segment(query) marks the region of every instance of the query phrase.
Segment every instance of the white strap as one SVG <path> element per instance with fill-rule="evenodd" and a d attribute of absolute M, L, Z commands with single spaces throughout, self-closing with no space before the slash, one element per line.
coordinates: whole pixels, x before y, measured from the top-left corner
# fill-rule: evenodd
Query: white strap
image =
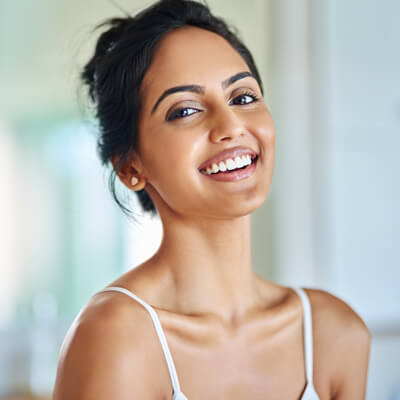
<path fill-rule="evenodd" d="M 134 294 L 128 290 L 124 288 L 120 287 L 108 287 L 97 293 L 108 291 L 117 291 L 123 293 L 127 295 L 138 302 L 144 307 L 145 307 L 150 314 L 154 324 L 157 333 L 162 346 L 163 351 L 167 362 L 168 368 L 172 383 L 175 395 L 180 393 L 180 386 L 175 367 L 167 342 L 166 338 L 164 333 L 158 316 L 155 310 L 151 306 Z"/>
<path fill-rule="evenodd" d="M 307 380 L 311 385 L 313 382 L 313 346 L 312 325 L 311 306 L 308 297 L 306 293 L 302 288 L 298 287 L 292 287 L 298 294 L 302 302 L 303 310 L 304 341 L 305 354 L 306 372 Z"/>

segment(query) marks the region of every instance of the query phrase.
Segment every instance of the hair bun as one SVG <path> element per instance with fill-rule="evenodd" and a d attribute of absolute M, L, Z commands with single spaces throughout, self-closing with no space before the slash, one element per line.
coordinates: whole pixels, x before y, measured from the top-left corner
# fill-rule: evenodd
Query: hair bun
<path fill-rule="evenodd" d="M 123 35 L 128 25 L 132 18 L 128 16 L 125 18 L 110 18 L 96 26 L 93 31 L 102 28 L 107 27 L 109 28 L 100 35 L 97 42 L 93 56 L 84 67 L 81 73 L 80 77 L 83 83 L 87 85 L 90 98 L 95 103 L 97 99 L 96 86 L 97 76 L 96 72 L 99 64 L 115 47 Z"/>

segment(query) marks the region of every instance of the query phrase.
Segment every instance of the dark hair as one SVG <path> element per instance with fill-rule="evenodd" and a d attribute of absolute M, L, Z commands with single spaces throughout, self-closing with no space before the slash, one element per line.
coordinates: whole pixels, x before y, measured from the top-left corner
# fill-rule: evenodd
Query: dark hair
<path fill-rule="evenodd" d="M 239 38 L 235 29 L 229 27 L 224 20 L 213 15 L 207 6 L 195 1 L 185 0 L 161 0 L 133 16 L 128 15 L 123 18 L 110 18 L 95 28 L 107 26 L 108 30 L 104 31 L 98 39 L 94 54 L 81 73 L 81 81 L 88 86 L 89 99 L 93 102 L 99 130 L 97 145 L 97 152 L 104 167 L 114 156 L 119 156 L 109 178 L 108 185 L 115 201 L 124 213 L 129 216 L 131 212 L 118 198 L 115 188 L 115 179 L 121 169 L 129 159 L 132 150 L 137 148 L 138 134 L 138 121 L 141 103 L 140 88 L 143 78 L 151 63 L 160 40 L 170 31 L 185 26 L 195 26 L 215 33 L 226 39 L 242 57 L 257 80 L 262 92 L 263 88 L 261 79 L 251 53 Z M 157 211 L 149 196 L 144 189 L 136 192 L 144 212 L 156 215 Z"/>

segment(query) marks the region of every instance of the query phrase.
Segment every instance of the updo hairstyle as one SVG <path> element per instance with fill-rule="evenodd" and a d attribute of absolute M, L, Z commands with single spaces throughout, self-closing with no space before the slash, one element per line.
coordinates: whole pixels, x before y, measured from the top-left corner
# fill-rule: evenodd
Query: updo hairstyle
<path fill-rule="evenodd" d="M 138 140 L 138 123 L 141 106 L 140 88 L 143 79 L 152 61 L 161 39 L 170 31 L 186 26 L 195 26 L 216 33 L 225 39 L 242 57 L 257 80 L 262 92 L 263 88 L 261 79 L 251 53 L 239 38 L 236 29 L 229 27 L 224 20 L 213 15 L 207 6 L 196 1 L 184 0 L 160 0 L 133 16 L 128 15 L 122 18 L 111 18 L 100 24 L 95 29 L 106 27 L 97 40 L 93 56 L 83 68 L 80 77 L 83 84 L 87 86 L 89 99 L 92 104 L 98 125 L 97 152 L 103 167 L 116 158 L 118 160 L 112 168 L 108 183 L 109 190 L 120 209 L 129 217 L 132 212 L 119 198 L 116 192 L 115 180 L 125 163 L 129 161 L 131 152 L 137 148 Z M 135 192 L 144 212 L 156 215 L 157 211 L 145 188 Z"/>

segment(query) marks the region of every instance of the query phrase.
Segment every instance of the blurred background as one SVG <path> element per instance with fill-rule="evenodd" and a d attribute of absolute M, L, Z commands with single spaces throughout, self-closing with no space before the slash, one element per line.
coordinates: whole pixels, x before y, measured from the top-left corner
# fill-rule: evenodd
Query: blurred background
<path fill-rule="evenodd" d="M 252 216 L 255 272 L 278 283 L 324 289 L 342 298 L 365 320 L 372 334 L 372 341 L 367 400 L 400 400 L 400 194 L 399 183 L 400 161 L 400 24 L 400 1 L 389 0 L 208 0 L 212 10 L 237 26 L 254 55 L 264 80 L 266 102 L 270 106 L 277 130 L 276 162 L 272 188 L 267 202 Z M 141 217 L 140 224 L 129 223 L 113 202 L 107 189 L 106 174 L 97 158 L 95 147 L 95 132 L 85 111 L 85 103 L 79 94 L 77 76 L 80 68 L 90 56 L 96 37 L 90 30 L 104 18 L 122 14 L 119 7 L 133 13 L 151 3 L 143 0 L 57 0 L 0 0 L 0 163 L 1 177 L 0 214 L 0 399 L 49 398 L 53 387 L 59 350 L 67 329 L 90 296 L 120 275 L 152 255 L 161 240 L 161 226 L 158 218 Z"/>

